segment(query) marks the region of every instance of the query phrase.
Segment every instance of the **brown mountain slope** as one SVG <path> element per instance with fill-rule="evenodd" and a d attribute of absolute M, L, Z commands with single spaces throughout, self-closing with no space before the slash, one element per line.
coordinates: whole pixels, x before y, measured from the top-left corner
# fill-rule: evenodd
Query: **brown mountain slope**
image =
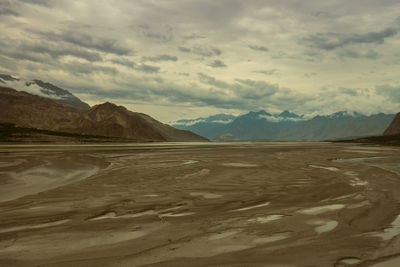
<path fill-rule="evenodd" d="M 395 135 L 399 135 L 400 133 L 400 114 L 399 112 L 387 129 L 385 130 L 384 135 L 386 136 Z"/>
<path fill-rule="evenodd" d="M 108 102 L 100 105 L 95 106 L 88 110 L 62 103 L 49 99 L 10 89 L 3 88 L 0 91 L 0 122 L 13 123 L 17 126 L 72 133 L 80 134 L 123 138 L 132 141 L 206 141 L 208 140 L 191 132 L 177 129 L 157 121 L 147 115 L 130 111 L 123 107 Z"/>

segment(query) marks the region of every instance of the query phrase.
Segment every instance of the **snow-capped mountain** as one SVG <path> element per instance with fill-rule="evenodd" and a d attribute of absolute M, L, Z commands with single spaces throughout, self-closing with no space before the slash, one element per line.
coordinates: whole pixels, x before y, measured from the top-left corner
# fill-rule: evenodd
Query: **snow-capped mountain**
<path fill-rule="evenodd" d="M 174 125 L 177 128 L 189 130 L 213 140 L 222 140 L 226 139 L 235 140 L 328 140 L 379 135 L 380 136 L 394 118 L 394 114 L 376 114 L 368 116 L 357 112 L 349 111 L 341 111 L 328 115 L 311 117 L 286 111 L 279 113 L 270 113 L 264 110 L 254 111 L 229 119 L 233 121 L 226 123 L 220 123 L 214 120 L 208 119 L 213 117 L 190 120 L 191 124 L 183 124 L 186 120 L 177 121 Z"/>
<path fill-rule="evenodd" d="M 61 88 L 54 85 L 50 83 L 44 82 L 40 80 L 33 80 L 27 81 L 10 75 L 4 74 L 0 74 L 0 87 L 11 88 L 19 91 L 23 91 L 32 94 L 52 99 L 75 106 L 80 107 L 85 109 L 89 109 L 90 107 L 88 104 L 82 101 L 67 90 Z"/>

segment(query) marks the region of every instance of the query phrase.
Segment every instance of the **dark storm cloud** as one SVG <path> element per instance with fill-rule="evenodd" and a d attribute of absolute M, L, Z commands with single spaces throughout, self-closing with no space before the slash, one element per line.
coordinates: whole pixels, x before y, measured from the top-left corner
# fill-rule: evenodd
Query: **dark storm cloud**
<path fill-rule="evenodd" d="M 138 26 L 140 34 L 145 37 L 154 41 L 161 42 L 161 43 L 168 42 L 172 41 L 174 38 L 173 30 L 171 26 L 167 25 L 163 26 L 162 28 L 157 30 L 153 29 L 150 25 L 146 24 L 142 24 Z"/>
<path fill-rule="evenodd" d="M 224 68 L 228 66 L 222 61 L 220 60 L 214 60 L 214 61 L 207 65 L 214 68 Z"/>
<path fill-rule="evenodd" d="M 174 61 L 174 62 L 178 61 L 178 58 L 175 56 L 168 55 L 162 54 L 164 55 L 160 55 L 151 57 L 142 57 L 142 61 L 161 62 L 159 61 Z"/>
<path fill-rule="evenodd" d="M 263 46 L 249 45 L 248 47 L 253 50 L 257 51 L 266 52 L 270 50 L 266 47 L 264 46 Z"/>
<path fill-rule="evenodd" d="M 310 45 L 319 49 L 326 50 L 332 50 L 343 47 L 353 44 L 380 44 L 384 43 L 385 39 L 395 36 L 398 32 L 398 30 L 393 28 L 388 28 L 381 31 L 375 32 L 370 32 L 362 34 L 355 33 L 355 34 L 326 33 L 319 33 L 308 36 L 305 40 Z"/>

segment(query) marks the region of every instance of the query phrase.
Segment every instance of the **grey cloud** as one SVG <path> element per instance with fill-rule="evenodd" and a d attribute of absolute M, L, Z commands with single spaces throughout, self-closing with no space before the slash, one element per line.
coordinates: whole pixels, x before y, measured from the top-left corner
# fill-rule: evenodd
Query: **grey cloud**
<path fill-rule="evenodd" d="M 188 53 L 192 53 L 201 56 L 205 57 L 209 57 L 218 56 L 222 54 L 222 52 L 220 49 L 213 47 L 200 46 L 196 46 L 192 48 L 182 47 L 178 47 L 178 48 L 181 52 Z"/>
<path fill-rule="evenodd" d="M 0 6 L 0 16 L 13 16 L 17 17 L 21 15 L 17 12 L 9 8 L 3 7 Z"/>
<path fill-rule="evenodd" d="M 97 53 L 88 51 L 78 48 L 73 48 L 57 45 L 53 45 L 47 44 L 42 42 L 37 44 L 23 44 L 18 48 L 24 51 L 28 51 L 32 53 L 46 54 L 54 58 L 57 58 L 70 55 L 76 57 L 85 59 L 92 62 L 98 61 L 102 61 L 102 57 Z"/>
<path fill-rule="evenodd" d="M 182 52 L 186 53 L 190 53 L 191 51 L 191 49 L 184 47 L 178 47 L 178 49 Z"/>
<path fill-rule="evenodd" d="M 111 61 L 112 63 L 120 65 L 131 68 L 133 69 L 136 65 L 135 62 L 132 61 L 127 59 L 119 58 L 115 58 L 117 59 L 112 59 Z"/>
<path fill-rule="evenodd" d="M 271 69 L 269 70 L 263 70 L 253 71 L 254 73 L 258 73 L 266 75 L 272 75 L 277 74 L 277 69 Z"/>
<path fill-rule="evenodd" d="M 75 31 L 66 30 L 60 33 L 44 32 L 35 32 L 47 40 L 51 40 L 55 42 L 60 42 L 60 41 L 68 43 L 85 48 L 97 50 L 101 52 L 114 54 L 119 56 L 130 55 L 134 54 L 134 49 L 123 46 L 119 44 L 117 40 L 109 38 L 98 37 L 92 36 L 88 34 Z"/>
<path fill-rule="evenodd" d="M 29 4 L 37 5 L 47 7 L 51 7 L 51 6 L 49 2 L 50 1 L 44 0 L 20 0 L 18 1 L 23 2 Z"/>
<path fill-rule="evenodd" d="M 346 58 L 359 58 L 372 59 L 376 59 L 380 57 L 380 54 L 373 50 L 369 50 L 365 52 L 351 49 L 345 49 L 338 52 L 338 57 L 343 59 Z"/>
<path fill-rule="evenodd" d="M 148 65 L 146 64 L 142 64 L 140 65 L 135 67 L 136 70 L 146 73 L 158 73 L 160 69 L 160 67 Z"/>
<path fill-rule="evenodd" d="M 386 85 L 380 85 L 375 88 L 376 93 L 386 98 L 388 101 L 396 103 L 400 103 L 400 86 Z"/>
<path fill-rule="evenodd" d="M 270 50 L 268 48 L 264 46 L 250 45 L 248 47 L 253 50 L 257 51 L 266 52 Z"/>
<path fill-rule="evenodd" d="M 118 72 L 115 68 L 104 66 L 92 64 L 77 62 L 70 62 L 59 67 L 63 70 L 78 76 L 87 75 L 95 73 L 102 73 L 110 75 L 116 75 Z"/>
<path fill-rule="evenodd" d="M 214 60 L 214 61 L 207 65 L 214 68 L 224 68 L 228 66 L 222 61 L 220 60 Z"/>
<path fill-rule="evenodd" d="M 141 24 L 140 26 L 139 24 L 139 29 L 142 36 L 146 37 L 146 38 L 154 40 L 158 42 L 168 42 L 173 40 L 174 38 L 173 30 L 171 26 L 167 25 L 165 25 L 162 29 L 158 30 L 154 30 L 150 25 L 146 24 Z"/>
<path fill-rule="evenodd" d="M 368 89 L 352 88 L 339 88 L 339 92 L 350 96 L 358 96 L 365 95 L 369 93 L 369 91 Z"/>
<path fill-rule="evenodd" d="M 201 35 L 193 33 L 194 34 L 184 35 L 183 37 L 184 39 L 193 40 L 200 39 L 204 39 L 207 37 L 202 35 Z"/>
<path fill-rule="evenodd" d="M 380 44 L 384 43 L 386 38 L 392 37 L 398 33 L 398 30 L 392 28 L 388 28 L 378 32 L 370 32 L 363 34 L 357 34 L 359 33 L 351 34 L 327 33 L 320 33 L 311 35 L 306 38 L 305 37 L 305 41 L 312 46 L 324 50 L 332 50 L 343 47 L 353 44 L 372 44 L 370 43 Z"/>
<path fill-rule="evenodd" d="M 228 88 L 232 86 L 228 83 L 218 80 L 215 78 L 211 76 L 207 75 L 203 73 L 198 73 L 198 75 L 200 82 L 204 83 L 221 88 L 227 89 Z"/>
<path fill-rule="evenodd" d="M 178 58 L 176 56 L 172 56 L 163 54 L 164 55 L 160 55 L 151 57 L 142 57 L 142 61 L 161 62 L 159 61 L 174 61 L 174 62 L 178 61 Z"/>

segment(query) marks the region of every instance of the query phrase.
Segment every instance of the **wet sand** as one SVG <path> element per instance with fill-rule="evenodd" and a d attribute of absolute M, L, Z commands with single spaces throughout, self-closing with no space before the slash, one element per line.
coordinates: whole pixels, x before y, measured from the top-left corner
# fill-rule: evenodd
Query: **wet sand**
<path fill-rule="evenodd" d="M 400 257 L 400 149 L 372 146 L 356 146 L 348 144 L 314 143 L 223 143 L 219 144 L 162 144 L 122 146 L 0 146 L 0 266 L 230 266 L 398 266 Z"/>

